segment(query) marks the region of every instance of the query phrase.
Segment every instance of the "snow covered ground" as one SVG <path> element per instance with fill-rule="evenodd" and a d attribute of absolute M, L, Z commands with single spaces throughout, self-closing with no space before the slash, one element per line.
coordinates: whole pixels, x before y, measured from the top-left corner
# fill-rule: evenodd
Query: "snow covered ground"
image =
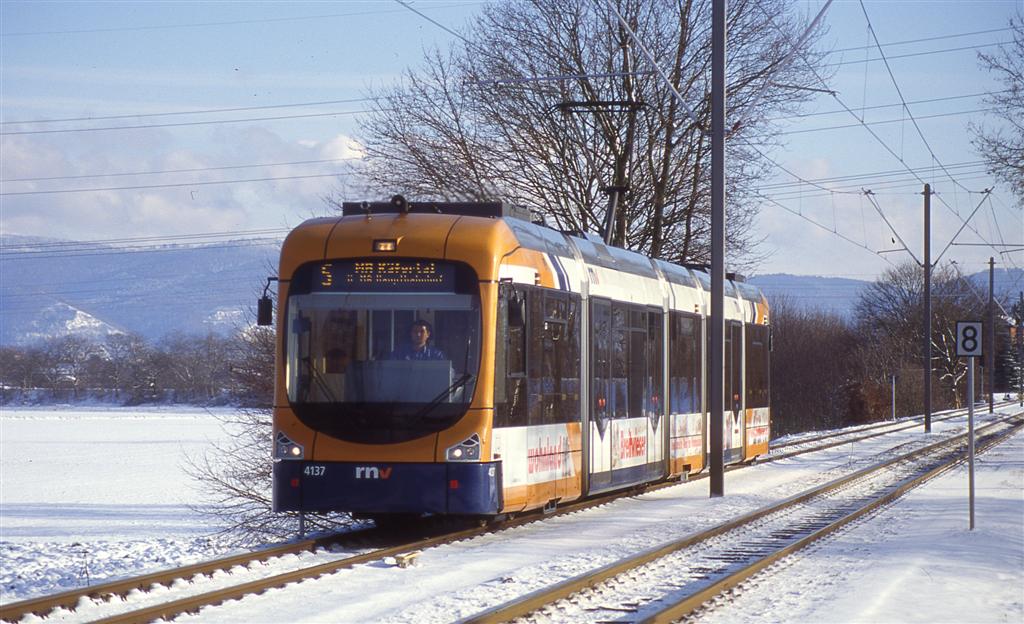
<path fill-rule="evenodd" d="M 975 530 L 970 531 L 967 495 L 968 470 L 966 464 L 934 480 L 871 517 L 785 563 L 784 572 L 773 575 L 772 583 L 746 588 L 733 603 L 700 619 L 709 623 L 774 622 L 944 622 L 970 623 L 991 622 L 1024 623 L 1024 434 L 1018 433 L 1010 441 L 975 458 Z"/>
<path fill-rule="evenodd" d="M 90 578 L 141 572 L 219 554 L 224 546 L 203 536 L 212 528 L 187 507 L 198 495 L 182 468 L 183 457 L 224 436 L 218 421 L 201 411 L 113 412 L 5 410 L 0 419 L 0 547 L 4 602 L 74 586 Z M 423 552 L 416 566 L 404 569 L 379 561 L 179 618 L 191 622 L 305 621 L 310 622 L 448 622 L 680 535 L 691 533 L 825 480 L 884 448 L 933 439 L 916 429 L 727 474 L 725 498 L 709 499 L 705 480 L 627 498 L 598 508 Z M 966 472 L 955 470 L 833 538 L 789 560 L 769 583 L 754 582 L 731 601 L 699 618 L 712 622 L 1024 622 L 1024 434 L 978 458 L 976 531 L 967 531 Z M 964 426 L 964 418 L 935 424 L 936 433 Z M 90 609 L 80 609 L 76 619 L 90 619 Z"/>
<path fill-rule="evenodd" d="M 188 508 L 202 500 L 185 470 L 186 457 L 202 454 L 213 440 L 222 440 L 228 435 L 212 412 L 206 409 L 175 406 L 158 408 L 74 407 L 39 409 L 3 407 L 0 411 L 0 592 L 4 603 L 82 586 L 102 580 L 204 560 L 226 549 L 222 541 L 209 536 L 216 531 L 207 518 Z"/>

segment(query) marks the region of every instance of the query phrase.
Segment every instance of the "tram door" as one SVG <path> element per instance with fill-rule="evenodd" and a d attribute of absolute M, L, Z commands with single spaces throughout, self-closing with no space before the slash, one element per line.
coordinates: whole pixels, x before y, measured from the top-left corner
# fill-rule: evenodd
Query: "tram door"
<path fill-rule="evenodd" d="M 742 334 L 742 324 L 737 322 L 727 322 L 724 338 L 724 386 L 725 396 L 724 405 L 725 417 L 723 441 L 724 445 L 724 462 L 729 463 L 740 461 L 743 456 L 743 450 L 745 423 L 745 416 L 742 404 L 743 391 L 742 384 L 742 349 L 743 345 Z"/>

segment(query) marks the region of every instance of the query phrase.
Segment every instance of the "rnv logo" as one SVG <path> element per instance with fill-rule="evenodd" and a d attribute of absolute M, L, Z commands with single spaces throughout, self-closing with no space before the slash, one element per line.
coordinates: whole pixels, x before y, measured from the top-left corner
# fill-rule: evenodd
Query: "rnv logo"
<path fill-rule="evenodd" d="M 387 467 L 382 469 L 370 466 L 357 466 L 355 469 L 355 479 L 364 479 L 385 480 L 389 479 L 392 471 L 392 467 Z"/>

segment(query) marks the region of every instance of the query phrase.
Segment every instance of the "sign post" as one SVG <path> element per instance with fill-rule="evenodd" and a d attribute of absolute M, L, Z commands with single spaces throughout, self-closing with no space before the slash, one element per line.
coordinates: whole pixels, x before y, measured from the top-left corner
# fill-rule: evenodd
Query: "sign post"
<path fill-rule="evenodd" d="M 974 418 L 974 384 L 975 358 L 982 356 L 982 322 L 958 321 L 956 325 L 957 348 L 957 357 L 968 357 L 968 369 L 967 392 L 969 433 L 968 438 L 969 478 L 969 529 L 974 531 L 975 521 L 974 455 L 975 451 Z"/>

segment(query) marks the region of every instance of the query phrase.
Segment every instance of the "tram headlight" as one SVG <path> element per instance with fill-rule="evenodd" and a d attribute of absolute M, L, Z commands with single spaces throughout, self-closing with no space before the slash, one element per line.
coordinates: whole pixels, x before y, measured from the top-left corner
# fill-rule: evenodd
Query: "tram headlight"
<path fill-rule="evenodd" d="M 458 444 L 450 447 L 446 450 L 446 456 L 448 461 L 478 461 L 480 457 L 481 442 L 478 434 L 474 434 L 465 440 Z"/>
<path fill-rule="evenodd" d="M 295 442 L 282 432 L 278 432 L 275 438 L 274 459 L 300 459 L 304 458 L 304 446 Z"/>

